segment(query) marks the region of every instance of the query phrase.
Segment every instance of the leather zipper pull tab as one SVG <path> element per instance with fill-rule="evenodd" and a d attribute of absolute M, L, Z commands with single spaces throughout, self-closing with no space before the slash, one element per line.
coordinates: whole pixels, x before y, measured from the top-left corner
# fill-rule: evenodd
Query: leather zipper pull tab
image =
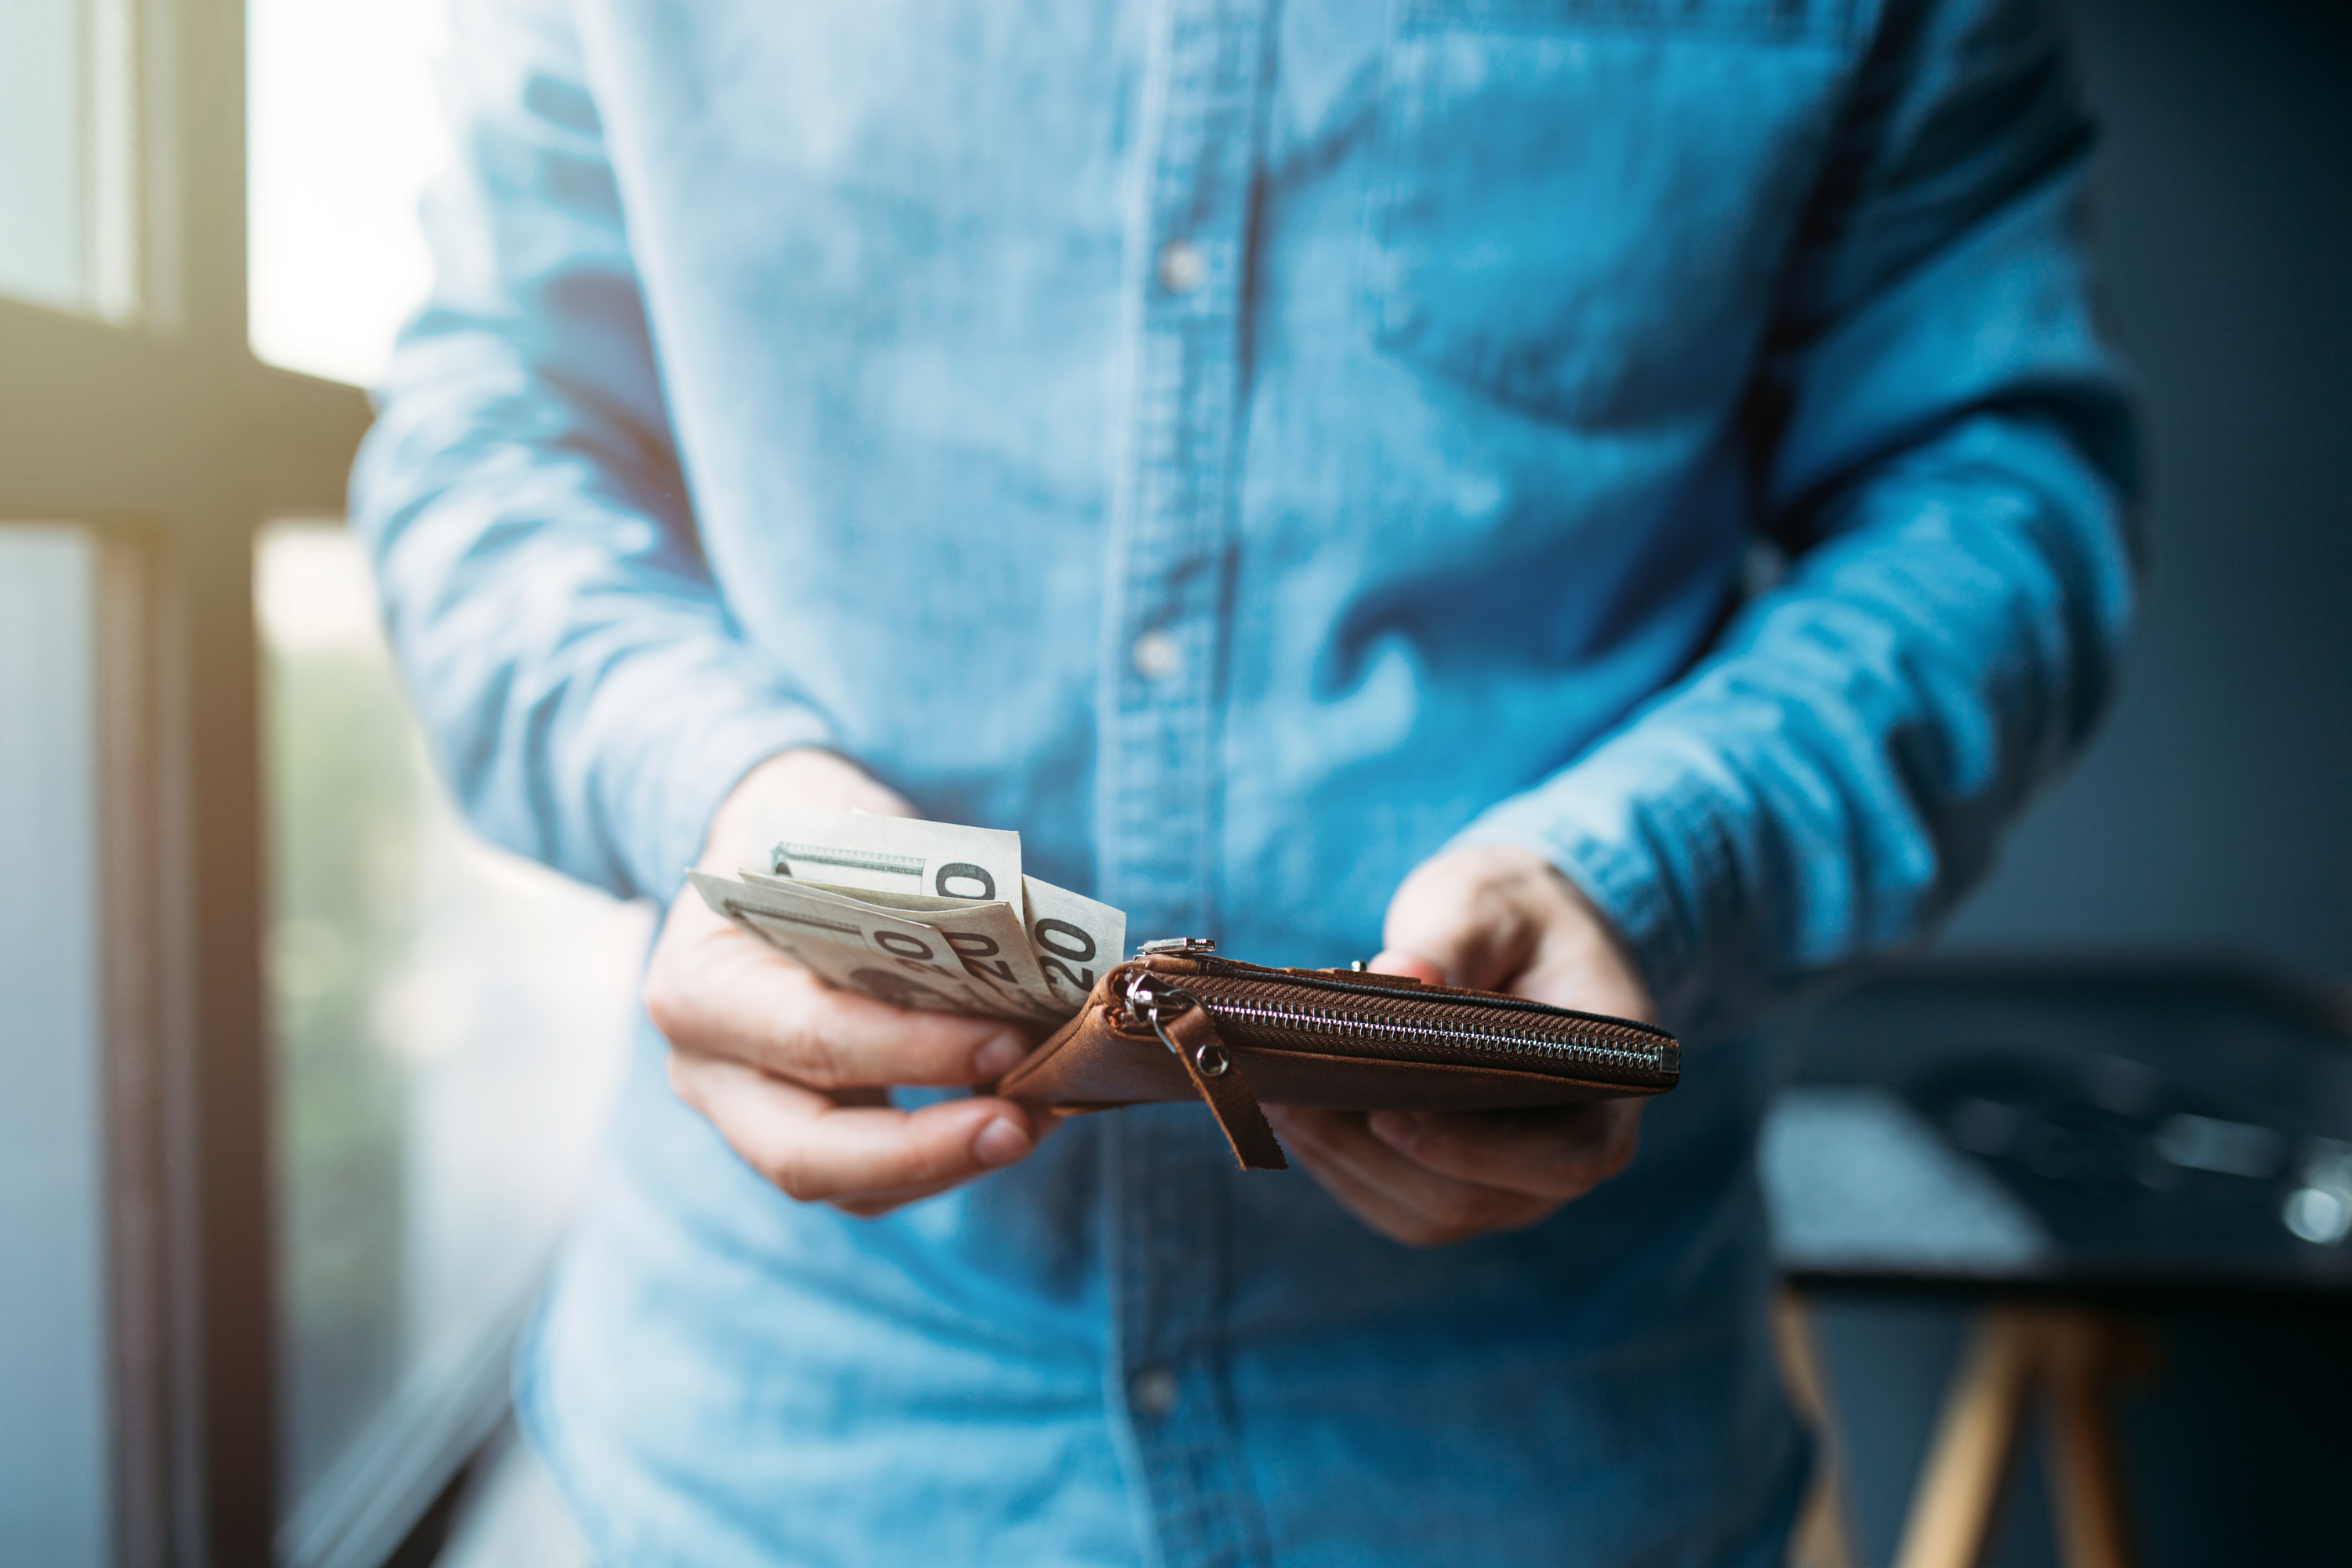
<path fill-rule="evenodd" d="M 1244 1076 L 1238 1058 L 1222 1042 L 1205 1007 L 1194 1002 L 1170 1018 L 1165 1006 L 1155 1008 L 1150 1019 L 1155 1031 L 1177 1058 L 1226 1138 L 1242 1169 L 1247 1170 L 1286 1170 L 1286 1158 Z"/>

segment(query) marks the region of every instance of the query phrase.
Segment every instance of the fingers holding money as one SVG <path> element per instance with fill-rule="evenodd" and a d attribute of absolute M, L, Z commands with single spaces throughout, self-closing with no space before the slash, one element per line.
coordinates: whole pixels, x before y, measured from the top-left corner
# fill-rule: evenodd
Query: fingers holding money
<path fill-rule="evenodd" d="M 1027 1156 L 1041 1132 L 1023 1108 L 1004 1100 L 977 1099 L 946 1101 L 909 1112 L 867 1105 L 844 1105 L 824 1095 L 727 1059 L 676 1051 L 671 1057 L 670 1078 L 680 1097 L 709 1119 L 732 1148 L 765 1178 L 797 1201 L 828 1203 L 867 1217 L 929 1195 Z"/>
<path fill-rule="evenodd" d="M 780 804 L 824 808 L 851 841 L 835 858 L 883 858 L 865 841 L 909 812 L 906 802 L 830 752 L 797 752 L 775 757 L 746 775 L 716 814 L 695 889 L 675 901 L 646 970 L 645 1005 L 671 1043 L 670 1079 L 681 1099 L 705 1115 L 741 1157 L 792 1197 L 876 1215 L 1026 1157 L 1055 1119 L 993 1098 L 958 1099 L 905 1112 L 888 1103 L 892 1085 L 963 1086 L 995 1079 L 1023 1058 L 1037 1023 L 962 962 L 974 943 L 960 914 L 946 933 L 863 905 L 843 914 L 843 895 L 794 888 L 771 898 L 739 883 L 706 903 L 707 886 L 733 868 L 772 867 L 771 817 Z M 985 889 L 967 881 L 969 854 L 938 868 L 952 896 Z M 897 937 L 943 945 L 929 964 Z M 1018 891 L 1017 861 L 997 872 Z M 951 905 L 964 900 L 925 894 L 914 902 Z"/>
<path fill-rule="evenodd" d="M 671 1041 L 670 1079 L 679 1097 L 702 1113 L 747 1163 L 795 1200 L 829 1203 L 856 1215 L 877 1215 L 1027 1157 L 1045 1129 L 1043 1120 L 1008 1101 L 987 1098 L 951 1100 L 905 1112 L 888 1106 L 887 1085 L 960 1085 L 995 1078 L 1020 1059 L 1028 1044 L 1019 1032 L 990 1020 L 906 1011 L 828 984 L 695 901 L 680 900 L 657 946 L 645 993 L 648 1012 Z"/>
<path fill-rule="evenodd" d="M 965 1085 L 999 1077 L 1025 1056 L 1029 1043 L 1024 1033 L 1000 1021 L 950 1014 L 910 1012 L 824 983 L 749 932 L 714 915 L 695 900 L 680 900 L 656 948 L 644 989 L 648 1015 L 676 1048 L 689 1055 L 728 1060 L 823 1091 L 899 1085 Z"/>

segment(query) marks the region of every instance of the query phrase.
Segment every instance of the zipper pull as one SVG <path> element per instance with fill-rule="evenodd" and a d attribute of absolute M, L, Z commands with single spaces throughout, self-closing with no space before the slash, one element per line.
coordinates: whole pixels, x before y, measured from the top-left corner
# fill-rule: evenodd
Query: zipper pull
<path fill-rule="evenodd" d="M 1133 975 L 1124 997 L 1129 1012 L 1147 1022 L 1161 1043 L 1174 1055 L 1198 1094 L 1207 1105 L 1243 1170 L 1287 1169 L 1287 1161 L 1235 1057 L 1220 1037 L 1207 1008 L 1194 997 L 1146 971 Z"/>
<path fill-rule="evenodd" d="M 1141 942 L 1136 950 L 1139 956 L 1161 955 L 1182 955 L 1214 952 L 1217 945 L 1213 939 L 1188 936 L 1184 937 L 1157 939 Z"/>

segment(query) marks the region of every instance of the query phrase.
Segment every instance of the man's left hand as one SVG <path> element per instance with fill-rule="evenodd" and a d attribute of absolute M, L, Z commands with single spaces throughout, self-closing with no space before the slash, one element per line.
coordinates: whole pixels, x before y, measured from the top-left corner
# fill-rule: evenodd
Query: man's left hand
<path fill-rule="evenodd" d="M 1409 1246 L 1433 1247 L 1533 1225 L 1623 1169 L 1634 1156 L 1642 1101 L 1622 1098 L 1570 1107 L 1481 1112 L 1353 1112 L 1269 1106 L 1266 1112 L 1290 1153 L 1343 1205 L 1375 1230 Z M 1549 864 L 1529 851 L 1491 845 L 1444 853 L 1412 871 L 1391 900 L 1375 971 L 1519 995 L 1550 1004 L 1647 1022 L 1655 1007 L 1612 927 L 1584 896 Z"/>

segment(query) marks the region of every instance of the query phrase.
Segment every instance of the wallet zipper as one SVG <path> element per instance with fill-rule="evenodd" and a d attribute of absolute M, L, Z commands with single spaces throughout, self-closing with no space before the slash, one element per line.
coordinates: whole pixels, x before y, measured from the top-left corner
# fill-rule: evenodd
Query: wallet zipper
<path fill-rule="evenodd" d="M 1629 1021 L 1592 1019 L 1595 1030 L 1578 1031 L 1581 1015 L 1524 999 L 1484 998 L 1479 1005 L 1499 1013 L 1519 1012 L 1569 1026 L 1566 1039 L 1497 1027 L 1415 1020 L 1387 1012 L 1348 1007 L 1339 998 L 1351 994 L 1406 1001 L 1416 994 L 1412 986 L 1261 969 L 1195 951 L 1181 955 L 1200 968 L 1192 976 L 1162 975 L 1164 982 L 1202 1006 L 1233 1046 L 1247 1049 L 1259 1030 L 1346 1037 L 1365 1054 L 1412 1056 L 1439 1054 L 1491 1065 L 1507 1066 L 1538 1060 L 1556 1069 L 1563 1065 L 1590 1069 L 1606 1078 L 1647 1082 L 1669 1079 L 1678 1071 L 1679 1046 L 1669 1037 L 1638 1045 L 1610 1037 L 1619 1031 L 1648 1033 Z M 1326 994 L 1334 999 L 1327 1005 L 1223 994 L 1220 980 L 1290 987 Z M 1438 990 L 1428 999 L 1443 1002 L 1444 994 Z"/>
<path fill-rule="evenodd" d="M 1612 1073 L 1664 1077 L 1676 1068 L 1667 1057 L 1672 1047 L 1633 1048 L 1597 1041 L 1522 1037 L 1464 1026 L 1438 1026 L 1349 1010 L 1318 1009 L 1265 1001 L 1220 998 L 1205 987 L 1191 987 L 1193 995 L 1234 1043 L 1247 1048 L 1253 1026 L 1347 1037 L 1367 1046 L 1393 1045 L 1402 1056 L 1413 1049 L 1475 1058 L 1538 1058 L 1552 1063 L 1570 1062 Z"/>

